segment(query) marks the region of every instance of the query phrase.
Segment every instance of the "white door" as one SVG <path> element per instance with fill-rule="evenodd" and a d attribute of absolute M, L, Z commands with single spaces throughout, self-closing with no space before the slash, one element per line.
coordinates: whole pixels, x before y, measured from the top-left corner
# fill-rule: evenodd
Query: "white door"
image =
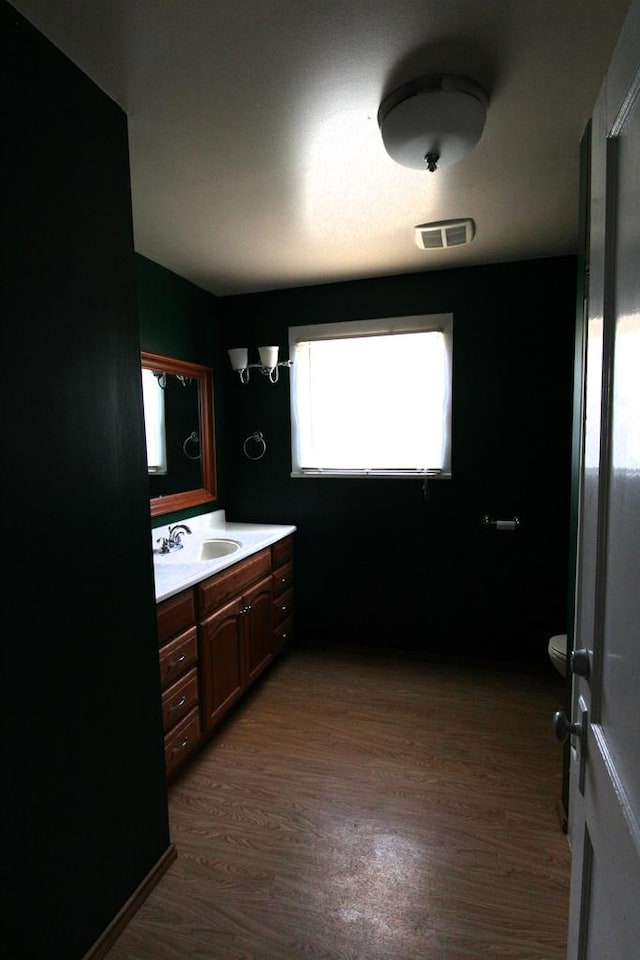
<path fill-rule="evenodd" d="M 592 121 L 589 276 L 584 433 L 581 473 L 581 522 L 578 549 L 575 646 L 572 716 L 569 825 L 572 859 L 568 960 L 640 960 L 640 1 L 633 2 L 597 102 Z"/>

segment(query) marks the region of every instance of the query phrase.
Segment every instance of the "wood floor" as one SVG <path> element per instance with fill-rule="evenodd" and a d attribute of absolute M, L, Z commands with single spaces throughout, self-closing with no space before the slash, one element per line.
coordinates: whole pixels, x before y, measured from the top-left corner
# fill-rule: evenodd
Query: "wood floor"
<path fill-rule="evenodd" d="M 108 960 L 476 960 L 564 960 L 570 852 L 555 809 L 561 788 L 561 749 L 551 734 L 551 719 L 562 700 L 560 681 L 550 667 L 548 676 L 480 670 L 355 655 L 294 651 L 277 663 L 170 791 L 171 832 L 179 856 L 109 953 Z"/>

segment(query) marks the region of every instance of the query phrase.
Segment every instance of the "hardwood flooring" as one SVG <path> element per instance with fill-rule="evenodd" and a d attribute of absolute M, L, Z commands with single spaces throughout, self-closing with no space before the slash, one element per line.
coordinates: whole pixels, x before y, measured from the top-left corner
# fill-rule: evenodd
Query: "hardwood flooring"
<path fill-rule="evenodd" d="M 562 704 L 561 680 L 554 673 L 535 675 L 346 654 L 299 650 L 277 662 L 170 790 L 171 833 L 179 856 L 107 956 L 113 960 L 477 960 L 564 960 L 568 901 L 569 848 L 555 809 L 561 788 L 561 749 L 551 734 L 552 713 Z"/>

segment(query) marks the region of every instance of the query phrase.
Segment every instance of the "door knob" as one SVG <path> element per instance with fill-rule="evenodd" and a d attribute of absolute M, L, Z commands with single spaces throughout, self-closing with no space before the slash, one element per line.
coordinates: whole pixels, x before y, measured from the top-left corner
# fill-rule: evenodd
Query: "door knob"
<path fill-rule="evenodd" d="M 572 723 L 567 717 L 564 711 L 558 711 L 554 714 L 553 727 L 556 738 L 563 744 L 569 736 L 574 735 L 580 737 L 582 734 L 582 723 Z"/>
<path fill-rule="evenodd" d="M 588 678 L 590 674 L 590 666 L 589 651 L 586 649 L 579 649 L 573 651 L 570 657 L 570 670 L 576 675 L 584 678 Z"/>

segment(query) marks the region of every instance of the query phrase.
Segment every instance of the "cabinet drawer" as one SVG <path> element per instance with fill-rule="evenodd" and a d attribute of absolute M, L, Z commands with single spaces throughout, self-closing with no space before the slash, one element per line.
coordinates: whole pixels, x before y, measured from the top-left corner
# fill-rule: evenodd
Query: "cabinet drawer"
<path fill-rule="evenodd" d="M 272 564 L 274 569 L 281 566 L 293 558 L 293 537 L 289 536 L 279 541 L 278 541 L 271 546 Z"/>
<path fill-rule="evenodd" d="M 177 725 L 165 737 L 164 743 L 165 747 L 165 765 L 168 780 L 172 776 L 198 745 L 200 729 L 198 710 L 194 709 Z"/>
<path fill-rule="evenodd" d="M 160 664 L 161 684 L 163 690 L 177 679 L 197 662 L 197 629 L 194 625 L 187 631 L 165 644 L 160 651 Z"/>
<path fill-rule="evenodd" d="M 283 594 L 274 601 L 274 626 L 278 625 L 293 613 L 293 590 L 289 590 Z"/>
<path fill-rule="evenodd" d="M 195 623 L 195 605 L 193 589 L 190 589 L 160 602 L 157 606 L 158 636 L 161 645 L 166 641 Z"/>
<path fill-rule="evenodd" d="M 291 588 L 293 584 L 293 563 L 289 562 L 273 572 L 273 583 L 274 595 L 276 598 Z"/>
<path fill-rule="evenodd" d="M 199 619 L 203 619 L 208 613 L 220 607 L 228 601 L 241 593 L 244 589 L 271 572 L 271 556 L 270 549 L 266 548 L 243 561 L 212 577 L 197 586 L 198 608 Z"/>
<path fill-rule="evenodd" d="M 290 642 L 293 636 L 294 622 L 293 617 L 291 615 L 276 627 L 274 633 L 273 652 L 274 656 L 281 652 Z"/>
<path fill-rule="evenodd" d="M 183 717 L 191 710 L 198 706 L 198 677 L 196 668 L 192 670 L 163 692 L 162 699 L 162 709 L 164 729 L 166 733 Z"/>

